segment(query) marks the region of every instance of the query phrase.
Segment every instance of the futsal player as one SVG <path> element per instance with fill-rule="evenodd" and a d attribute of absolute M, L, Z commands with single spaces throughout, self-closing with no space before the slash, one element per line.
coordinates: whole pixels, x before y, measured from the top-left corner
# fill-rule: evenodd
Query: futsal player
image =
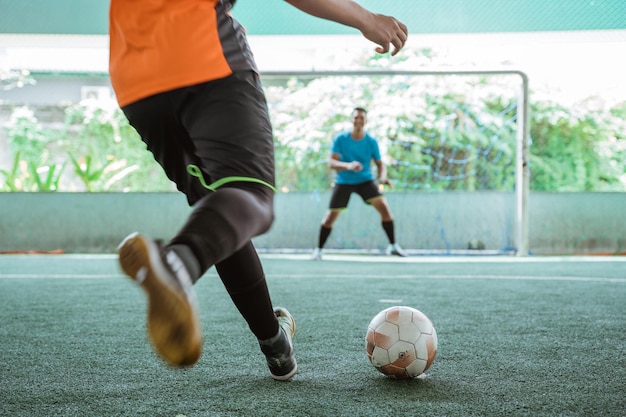
<path fill-rule="evenodd" d="M 250 239 L 267 231 L 274 220 L 274 200 L 275 184 L 273 138 L 266 102 L 258 71 L 243 28 L 230 14 L 235 0 L 110 0 L 110 77 L 120 107 L 167 175 L 186 196 L 193 210 L 186 222 L 171 240 L 162 243 L 142 234 L 132 233 L 118 247 L 121 269 L 145 290 L 148 300 L 147 330 L 154 349 L 168 363 L 175 366 L 194 365 L 202 355 L 203 339 L 193 286 L 208 269 L 214 266 L 233 302 L 258 340 L 272 378 L 287 381 L 298 371 L 292 341 L 296 331 L 295 321 L 287 309 L 273 306 L 261 262 Z M 369 40 L 377 44 L 376 52 L 396 54 L 403 46 L 407 38 L 407 27 L 394 18 L 370 12 L 351 0 L 285 0 L 308 14 L 356 28 Z M 256 1 L 254 7 L 268 7 Z"/>

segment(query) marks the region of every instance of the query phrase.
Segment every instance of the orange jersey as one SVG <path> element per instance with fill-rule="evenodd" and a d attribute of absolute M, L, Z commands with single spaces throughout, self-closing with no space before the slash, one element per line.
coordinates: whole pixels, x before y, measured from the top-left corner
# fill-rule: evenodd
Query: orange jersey
<path fill-rule="evenodd" d="M 239 70 L 257 70 L 247 43 L 244 28 L 228 13 L 233 3 L 229 0 L 111 0 L 109 18 L 110 53 L 109 70 L 112 85 L 115 91 L 119 105 L 123 106 L 154 94 L 225 77 Z"/>

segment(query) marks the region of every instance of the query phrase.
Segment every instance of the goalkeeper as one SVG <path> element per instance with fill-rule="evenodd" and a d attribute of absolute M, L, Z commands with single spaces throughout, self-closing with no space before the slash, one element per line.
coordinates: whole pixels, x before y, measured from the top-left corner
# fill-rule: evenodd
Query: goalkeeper
<path fill-rule="evenodd" d="M 381 217 L 382 227 L 389 241 L 386 254 L 404 257 L 406 253 L 395 241 L 394 220 L 389 206 L 376 183 L 371 167 L 373 161 L 377 168 L 377 179 L 379 184 L 391 186 L 391 182 L 387 178 L 386 168 L 381 159 L 379 147 L 376 139 L 367 133 L 364 128 L 367 121 L 367 112 L 364 108 L 356 107 L 351 114 L 353 126 L 351 131 L 339 134 L 334 140 L 329 161 L 329 167 L 337 171 L 336 184 L 333 190 L 328 210 L 322 221 L 319 233 L 318 247 L 313 250 L 312 260 L 322 260 L 322 250 L 332 230 L 333 225 L 342 211 L 346 209 L 352 192 L 358 194 L 366 204 L 370 204 L 377 210 Z"/>

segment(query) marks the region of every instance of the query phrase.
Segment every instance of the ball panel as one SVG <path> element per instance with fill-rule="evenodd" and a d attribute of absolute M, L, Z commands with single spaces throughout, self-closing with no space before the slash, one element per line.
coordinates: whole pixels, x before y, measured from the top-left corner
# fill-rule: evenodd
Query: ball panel
<path fill-rule="evenodd" d="M 411 364 L 416 358 L 415 348 L 413 344 L 407 342 L 401 341 L 397 341 L 388 351 L 388 355 L 390 360 L 393 365 L 400 367 L 405 368 Z"/>
<path fill-rule="evenodd" d="M 422 334 L 419 328 L 412 322 L 409 322 L 404 324 L 399 327 L 399 339 L 411 343 L 415 343 Z"/>
<path fill-rule="evenodd" d="M 377 346 L 373 349 L 370 360 L 374 367 L 379 368 L 387 365 L 391 362 L 388 351 Z"/>
<path fill-rule="evenodd" d="M 366 337 L 366 352 L 370 361 L 374 348 L 375 348 L 374 337 L 374 331 L 370 329 L 369 328 Z"/>
<path fill-rule="evenodd" d="M 433 330 L 434 326 L 433 326 L 431 321 L 424 314 L 417 310 L 413 311 L 413 322 L 416 326 L 422 333 L 431 334 Z"/>
<path fill-rule="evenodd" d="M 406 367 L 406 372 L 410 377 L 414 377 L 418 376 L 424 372 L 425 372 L 428 367 L 427 361 L 417 358 L 416 360 L 412 362 L 409 366 Z"/>
<path fill-rule="evenodd" d="M 437 340 L 436 335 L 434 332 L 434 327 L 433 329 L 433 336 L 426 338 L 426 348 L 428 353 L 427 362 L 423 372 L 427 370 L 430 367 L 434 360 L 436 355 L 437 349 Z"/>
<path fill-rule="evenodd" d="M 388 364 L 388 365 L 378 368 L 377 369 L 382 373 L 386 375 L 394 377 L 398 379 L 405 379 L 409 378 L 404 367 L 399 367 L 393 364 Z"/>
<path fill-rule="evenodd" d="M 433 345 L 435 350 L 437 350 L 438 346 L 438 339 L 436 330 L 433 325 L 432 330 L 431 337 L 433 340 Z"/>
<path fill-rule="evenodd" d="M 399 331 L 398 327 L 394 324 L 385 322 L 376 328 L 373 333 L 373 339 L 375 345 L 385 349 L 389 349 L 398 339 L 398 335 Z"/>

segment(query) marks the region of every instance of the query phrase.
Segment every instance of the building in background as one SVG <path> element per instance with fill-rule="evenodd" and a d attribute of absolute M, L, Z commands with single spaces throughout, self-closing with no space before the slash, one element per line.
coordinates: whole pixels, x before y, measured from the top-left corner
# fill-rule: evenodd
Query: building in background
<path fill-rule="evenodd" d="M 626 99 L 626 85 L 620 80 L 626 70 L 622 52 L 626 50 L 626 2 L 619 0 L 600 0 L 594 1 L 570 0 L 511 2 L 507 1 L 465 0 L 416 1 L 412 0 L 362 0 L 364 5 L 384 13 L 402 16 L 411 31 L 406 50 L 432 49 L 440 58 L 439 65 L 476 66 L 483 68 L 512 67 L 528 72 L 534 90 L 548 91 L 550 95 L 567 100 L 577 100 L 588 96 L 601 95 L 610 100 Z M 50 105 L 65 102 L 74 102 L 91 97 L 105 98 L 112 94 L 108 78 L 107 2 L 99 0 L 28 0 L 22 1 L 0 0 L 0 74 L 10 71 L 28 71 L 37 83 L 0 91 L 0 103 L 26 103 L 34 105 Z M 261 71 L 297 71 L 355 69 L 351 56 L 373 50 L 372 45 L 351 29 L 304 15 L 284 2 L 278 2 L 269 9 L 254 2 L 238 2 L 232 14 L 245 24 Z M 394 68 L 415 70 L 425 62 L 411 60 L 389 61 Z"/>

